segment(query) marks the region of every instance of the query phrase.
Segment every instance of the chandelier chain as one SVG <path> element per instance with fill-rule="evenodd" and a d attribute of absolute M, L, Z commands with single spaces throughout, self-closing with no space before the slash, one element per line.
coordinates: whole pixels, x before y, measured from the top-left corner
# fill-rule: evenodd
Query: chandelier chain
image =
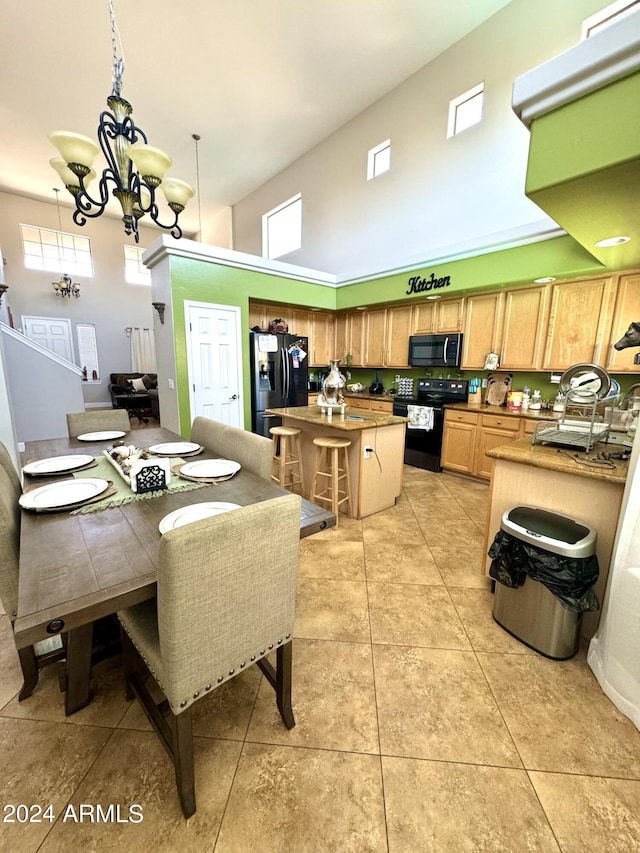
<path fill-rule="evenodd" d="M 111 26 L 111 34 L 113 57 L 113 76 L 112 80 L 113 90 L 113 94 L 120 97 L 122 88 L 122 78 L 124 71 L 124 53 L 120 36 L 116 23 L 113 5 L 113 0 L 109 0 L 109 7 Z"/>
<path fill-rule="evenodd" d="M 199 162 L 199 151 L 198 144 L 201 138 L 201 136 L 193 132 L 192 137 L 195 142 L 196 175 L 197 196 L 198 204 L 199 237 L 199 240 L 202 241 L 202 232 L 201 209 L 200 175 Z"/>

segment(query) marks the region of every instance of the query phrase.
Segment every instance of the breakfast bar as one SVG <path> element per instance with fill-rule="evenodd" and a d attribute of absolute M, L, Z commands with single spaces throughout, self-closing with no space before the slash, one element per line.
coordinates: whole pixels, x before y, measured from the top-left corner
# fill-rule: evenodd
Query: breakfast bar
<path fill-rule="evenodd" d="M 301 428 L 301 452 L 305 476 L 305 485 L 308 498 L 315 461 L 314 438 L 326 436 L 346 438 L 351 441 L 348 453 L 351 481 L 352 515 L 357 518 L 364 518 L 394 505 L 401 493 L 404 455 L 405 434 L 407 419 L 390 414 L 349 408 L 342 410 L 338 408 L 330 413 L 323 413 L 319 406 L 268 409 L 268 413 L 280 416 L 284 426 Z"/>

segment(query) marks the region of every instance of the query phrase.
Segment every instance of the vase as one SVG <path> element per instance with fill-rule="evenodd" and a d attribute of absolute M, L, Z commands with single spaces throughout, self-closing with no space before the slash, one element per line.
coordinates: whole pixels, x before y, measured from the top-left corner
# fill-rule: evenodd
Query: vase
<path fill-rule="evenodd" d="M 346 384 L 346 380 L 339 370 L 339 359 L 331 359 L 329 365 L 330 369 L 323 381 L 322 388 L 322 394 L 324 398 L 324 405 L 329 406 L 345 406 L 344 391 Z"/>

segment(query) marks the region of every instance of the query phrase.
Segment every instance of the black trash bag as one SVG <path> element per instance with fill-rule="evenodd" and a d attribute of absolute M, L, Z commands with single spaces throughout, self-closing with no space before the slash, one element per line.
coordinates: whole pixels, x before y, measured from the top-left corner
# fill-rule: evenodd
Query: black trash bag
<path fill-rule="evenodd" d="M 576 612 L 599 610 L 599 603 L 593 587 L 599 577 L 599 567 L 596 555 L 577 559 L 556 554 L 516 538 L 501 529 L 495 537 L 488 554 L 492 558 L 490 577 L 510 588 L 518 588 L 524 584 L 527 577 L 542 583 L 570 610 Z"/>

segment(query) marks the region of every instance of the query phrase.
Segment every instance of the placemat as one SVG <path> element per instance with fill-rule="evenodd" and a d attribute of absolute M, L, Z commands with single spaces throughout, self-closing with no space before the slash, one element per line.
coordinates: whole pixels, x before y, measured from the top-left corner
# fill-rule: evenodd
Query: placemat
<path fill-rule="evenodd" d="M 122 479 L 116 478 L 114 482 L 115 493 L 111 493 L 103 499 L 93 503 L 87 503 L 74 510 L 70 514 L 82 514 L 98 512 L 106 509 L 136 501 L 153 499 L 162 495 L 165 490 L 161 490 L 140 494 L 132 492 L 130 486 Z M 92 469 L 90 476 L 111 480 L 114 472 L 113 468 L 105 458 L 98 458 L 96 467 Z M 188 481 L 172 478 L 167 491 L 186 491 L 203 487 L 205 483 Z M 171 463 L 179 464 L 184 461 L 179 458 L 172 458 Z M 83 478 L 83 472 L 74 472 L 74 477 Z"/>

